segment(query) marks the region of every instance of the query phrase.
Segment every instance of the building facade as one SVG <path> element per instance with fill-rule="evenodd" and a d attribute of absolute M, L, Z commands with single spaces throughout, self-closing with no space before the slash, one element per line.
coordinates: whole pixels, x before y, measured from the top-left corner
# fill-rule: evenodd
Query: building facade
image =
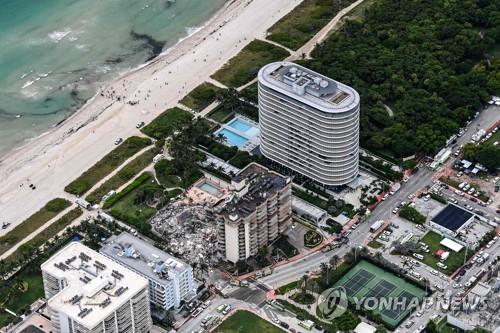
<path fill-rule="evenodd" d="M 149 295 L 151 304 L 161 307 L 166 310 L 180 307 L 181 301 L 189 301 L 196 295 L 196 288 L 193 277 L 193 270 L 191 266 L 144 241 L 125 232 L 117 236 L 113 236 L 109 238 L 100 250 L 101 254 L 144 277 L 149 281 Z"/>
<path fill-rule="evenodd" d="M 148 283 L 146 279 L 77 242 L 72 242 L 41 265 L 45 295 L 48 300 L 48 308 L 54 333 L 144 333 L 151 331 L 152 323 L 149 306 Z"/>
<path fill-rule="evenodd" d="M 358 174 L 358 170 L 360 99 L 358 93 L 352 88 L 306 68 L 289 62 L 275 62 L 265 66 L 259 71 L 258 78 L 259 119 L 260 133 L 260 150 L 264 156 L 325 186 L 335 186 L 344 185 L 354 180 Z"/>
<path fill-rule="evenodd" d="M 291 200 L 292 196 L 290 179 L 253 162 L 232 179 L 232 194 L 217 208 L 218 234 L 218 241 L 220 250 L 225 260 L 235 263 L 257 254 L 259 248 L 266 247 L 280 235 L 291 224 L 292 210 Z"/>

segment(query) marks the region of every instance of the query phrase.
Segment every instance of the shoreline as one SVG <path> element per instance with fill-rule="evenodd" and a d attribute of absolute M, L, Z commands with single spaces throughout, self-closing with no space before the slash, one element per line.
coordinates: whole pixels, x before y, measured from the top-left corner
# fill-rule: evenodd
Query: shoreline
<path fill-rule="evenodd" d="M 85 105 L 48 133 L 8 153 L 0 162 L 0 208 L 3 213 L 2 220 L 12 224 L 10 228 L 0 231 L 0 236 L 6 233 L 42 207 L 51 199 L 59 197 L 74 201 L 75 197 L 65 192 L 63 188 L 117 146 L 113 145 L 116 139 L 143 134 L 135 127 L 138 122 L 149 122 L 166 110 L 175 106 L 186 94 L 205 81 L 254 38 L 265 38 L 267 29 L 299 4 L 303 0 L 232 0 L 219 9 L 203 27 L 192 35 L 179 41 L 156 58 L 129 71 L 101 88 Z M 35 184 L 36 190 L 30 190 L 28 184 Z"/>
<path fill-rule="evenodd" d="M 116 76 L 97 88 L 95 93 L 89 98 L 78 108 L 72 112 L 68 116 L 47 128 L 45 131 L 33 137 L 25 139 L 20 145 L 14 147 L 4 155 L 0 157 L 0 172 L 3 163 L 11 157 L 16 152 L 23 149 L 27 146 L 34 143 L 44 137 L 53 133 L 77 116 L 83 110 L 93 103 L 93 102 L 99 95 L 101 91 L 138 72 L 161 61 L 177 48 L 182 47 L 182 43 L 196 37 L 197 34 L 200 34 L 214 22 L 226 13 L 232 5 L 240 0 L 230 0 L 223 5 L 207 20 L 199 27 L 195 27 L 194 31 L 179 39 L 172 45 L 152 59 L 138 65 L 125 71 L 116 73 Z M 179 55 L 178 57 L 182 56 L 185 52 Z M 254 0 L 245 0 L 248 2 Z M 173 59 L 170 62 L 177 60 Z"/>

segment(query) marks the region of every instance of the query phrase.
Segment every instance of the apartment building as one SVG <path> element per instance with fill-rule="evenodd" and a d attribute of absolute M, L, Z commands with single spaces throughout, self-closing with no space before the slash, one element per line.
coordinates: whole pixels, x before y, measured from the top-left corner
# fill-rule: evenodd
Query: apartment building
<path fill-rule="evenodd" d="M 190 301 L 196 294 L 196 288 L 193 277 L 193 270 L 191 266 L 144 241 L 125 232 L 117 236 L 113 236 L 108 239 L 100 250 L 101 254 L 121 265 L 135 272 L 145 278 L 149 281 L 149 292 L 150 302 L 167 310 L 180 307 L 181 301 Z"/>
<path fill-rule="evenodd" d="M 291 224 L 292 210 L 291 199 L 292 195 L 290 178 L 281 175 L 253 162 L 232 179 L 231 185 L 232 193 L 217 207 L 218 237 L 219 247 L 224 258 L 228 261 L 235 263 L 257 254 L 259 248 L 267 246 L 279 236 Z"/>
<path fill-rule="evenodd" d="M 274 62 L 263 67 L 258 73 L 260 144 L 260 150 L 264 156 L 325 186 L 335 186 L 344 185 L 354 180 L 358 174 L 358 169 L 360 98 L 358 94 L 353 88 L 301 66 L 290 62 Z"/>
<path fill-rule="evenodd" d="M 143 333 L 150 332 L 152 325 L 148 297 L 148 280 L 120 265 L 78 242 L 72 242 L 41 265 L 45 295 L 48 300 L 48 307 L 54 333 Z"/>

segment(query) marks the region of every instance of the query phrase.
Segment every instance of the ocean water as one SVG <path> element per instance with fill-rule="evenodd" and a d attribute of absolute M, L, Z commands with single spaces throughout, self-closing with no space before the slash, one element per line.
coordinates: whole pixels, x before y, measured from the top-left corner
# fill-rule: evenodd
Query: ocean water
<path fill-rule="evenodd" d="M 226 0 L 0 0 L 0 160 L 8 151 L 45 132 L 83 105 L 87 99 L 94 95 L 98 86 L 118 75 L 151 59 L 203 24 L 223 5 Z"/>

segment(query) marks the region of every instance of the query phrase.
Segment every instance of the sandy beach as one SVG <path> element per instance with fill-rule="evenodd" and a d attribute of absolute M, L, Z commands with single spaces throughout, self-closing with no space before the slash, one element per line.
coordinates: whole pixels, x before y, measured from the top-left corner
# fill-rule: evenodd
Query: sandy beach
<path fill-rule="evenodd" d="M 180 99 L 205 80 L 254 38 L 264 38 L 267 29 L 296 6 L 302 0 L 234 0 L 225 5 L 202 29 L 179 43 L 151 62 L 124 75 L 104 88 L 80 110 L 53 130 L 8 154 L 0 164 L 0 210 L 2 214 L 0 222 L 9 222 L 13 225 L 6 230 L 0 230 L 0 235 L 4 234 L 42 207 L 49 200 L 56 197 L 64 197 L 74 201 L 74 197 L 64 192 L 64 187 L 115 147 L 113 142 L 120 137 L 127 137 L 141 134 L 134 126 L 141 121 L 148 123 L 166 109 L 175 106 Z M 34 184 L 37 190 L 31 190 L 28 184 Z"/>

